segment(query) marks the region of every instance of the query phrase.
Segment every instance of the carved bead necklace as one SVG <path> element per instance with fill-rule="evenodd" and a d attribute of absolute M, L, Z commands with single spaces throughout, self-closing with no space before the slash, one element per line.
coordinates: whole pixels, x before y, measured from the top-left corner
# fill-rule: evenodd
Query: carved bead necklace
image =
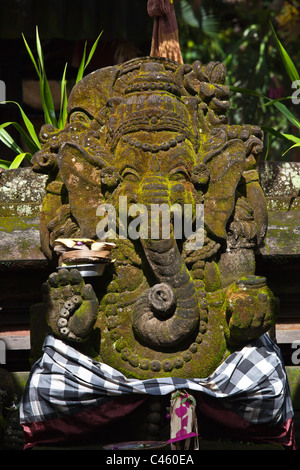
<path fill-rule="evenodd" d="M 171 138 L 167 141 L 160 144 L 153 144 L 142 142 L 137 139 L 131 137 L 130 135 L 122 136 L 122 140 L 132 146 L 145 152 L 150 152 L 155 153 L 159 151 L 168 151 L 171 147 L 175 147 L 179 143 L 183 142 L 185 140 L 185 136 L 182 134 L 178 135 L 176 135 L 175 138 Z"/>

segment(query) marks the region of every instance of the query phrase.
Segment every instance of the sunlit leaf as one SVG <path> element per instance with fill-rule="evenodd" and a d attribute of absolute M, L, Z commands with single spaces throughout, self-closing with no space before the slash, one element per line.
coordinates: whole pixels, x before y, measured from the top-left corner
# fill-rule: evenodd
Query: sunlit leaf
<path fill-rule="evenodd" d="M 299 147 L 300 147 L 300 142 L 298 143 L 297 143 L 292 146 L 283 153 L 283 155 L 284 155 L 292 149 Z"/>
<path fill-rule="evenodd" d="M 292 60 L 280 41 L 277 36 L 273 26 L 271 22 L 271 27 L 278 47 L 280 54 L 286 70 L 292 82 L 293 82 L 300 79 L 299 76 L 298 72 Z"/>
<path fill-rule="evenodd" d="M 100 38 L 102 34 L 102 32 L 101 32 L 95 41 L 92 47 L 86 61 L 86 50 L 87 42 L 85 42 L 82 58 L 79 66 L 76 78 L 76 83 L 78 83 L 83 77 L 84 71 L 87 67 L 91 60 L 94 54 Z"/>
<path fill-rule="evenodd" d="M 29 46 L 27 42 L 23 33 L 22 34 L 23 40 L 24 42 L 28 53 L 34 66 L 39 77 L 40 77 L 40 70 L 36 62 Z"/>
<path fill-rule="evenodd" d="M 0 168 L 4 169 L 8 169 L 11 162 L 9 161 L 0 159 Z"/>
<path fill-rule="evenodd" d="M 88 58 L 86 62 L 85 67 L 86 68 L 90 62 L 94 54 L 99 41 L 102 34 L 102 32 L 101 32 L 95 41 L 90 51 Z"/>
<path fill-rule="evenodd" d="M 296 136 L 289 134 L 282 134 L 285 138 L 296 143 L 300 143 L 300 138 L 296 137 Z"/>
<path fill-rule="evenodd" d="M 40 146 L 37 146 L 37 145 L 25 131 L 17 122 L 7 122 L 0 125 L 0 128 L 5 128 L 11 125 L 19 132 L 29 148 L 32 153 L 35 153 L 38 149 L 39 151 Z"/>
<path fill-rule="evenodd" d="M 9 148 L 17 153 L 22 153 L 22 149 L 19 146 L 10 135 L 4 128 L 1 128 L 0 131 L 0 141 L 1 141 Z"/>
<path fill-rule="evenodd" d="M 45 117 L 45 122 L 50 124 L 57 125 L 55 110 L 53 99 L 46 73 L 42 48 L 39 36 L 38 28 L 36 26 L 36 40 L 37 50 L 40 68 L 41 71 L 40 86 L 42 103 Z"/>
<path fill-rule="evenodd" d="M 17 105 L 20 111 L 25 125 L 30 135 L 30 136 L 37 146 L 39 149 L 41 146 L 38 137 L 35 130 L 34 126 L 23 110 L 21 106 L 16 102 L 12 101 L 8 101 L 5 103 L 12 103 Z"/>
<path fill-rule="evenodd" d="M 36 27 L 36 44 L 38 57 L 40 66 L 42 71 L 44 70 L 44 61 L 42 49 L 40 40 L 39 36 L 38 27 Z"/>
<path fill-rule="evenodd" d="M 10 165 L 9 167 L 10 169 L 14 169 L 18 168 L 27 155 L 30 155 L 26 152 L 22 153 L 21 153 L 15 157 L 13 161 Z"/>
<path fill-rule="evenodd" d="M 83 77 L 83 75 L 85 67 L 85 63 L 86 49 L 87 43 L 85 42 L 82 58 L 79 66 L 76 79 L 76 83 L 78 83 Z"/>
<path fill-rule="evenodd" d="M 292 124 L 299 128 L 300 128 L 300 122 L 293 114 L 284 104 L 280 102 L 277 102 L 273 104 Z"/>
<path fill-rule="evenodd" d="M 47 79 L 46 74 L 44 74 L 44 106 L 47 111 L 47 113 L 50 118 L 50 123 L 56 126 L 57 126 L 56 114 L 51 91 L 48 80 Z"/>
<path fill-rule="evenodd" d="M 66 87 L 67 83 L 66 78 L 67 63 L 66 62 L 62 78 L 61 85 L 61 91 L 60 108 L 60 112 L 58 120 L 58 128 L 63 128 L 66 121 L 67 113 L 67 91 Z"/>
<path fill-rule="evenodd" d="M 25 158 L 30 161 L 32 155 L 41 148 L 41 146 L 33 124 L 27 116 L 20 105 L 14 101 L 8 101 L 4 103 L 13 103 L 19 107 L 26 130 L 16 122 L 7 122 L 0 125 L 0 141 L 18 154 L 13 162 L 0 159 L 0 168 L 17 168 Z M 66 76 L 67 64 L 65 64 L 61 84 L 61 92 L 59 116 L 57 120 L 52 94 L 47 77 L 45 67 L 43 52 L 39 35 L 38 27 L 36 27 L 36 41 L 37 61 L 23 33 L 22 36 L 27 51 L 35 69 L 39 79 L 40 90 L 40 94 L 44 115 L 45 124 L 52 124 L 57 127 L 63 128 L 67 118 L 67 83 Z M 90 62 L 94 54 L 100 38 L 103 32 L 101 32 L 94 43 L 86 61 L 86 43 L 78 72 L 76 81 L 82 78 L 84 71 Z M 13 125 L 20 134 L 25 142 L 31 153 L 23 151 L 20 147 L 4 128 Z"/>

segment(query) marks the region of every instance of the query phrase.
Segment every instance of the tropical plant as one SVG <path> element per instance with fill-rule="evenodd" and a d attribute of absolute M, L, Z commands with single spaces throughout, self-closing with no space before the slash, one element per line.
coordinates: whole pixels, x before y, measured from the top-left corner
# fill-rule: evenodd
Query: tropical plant
<path fill-rule="evenodd" d="M 222 47 L 222 35 L 219 21 L 214 12 L 205 7 L 201 6 L 194 10 L 192 6 L 188 0 L 180 0 L 178 8 L 179 10 L 178 20 L 182 38 L 181 45 L 182 52 L 185 62 L 189 63 L 200 58 L 201 57 L 204 61 L 206 56 L 212 60 L 216 57 L 225 58 L 225 53 Z"/>
<path fill-rule="evenodd" d="M 255 90 L 251 93 L 239 92 L 231 92 L 231 106 L 228 112 L 229 121 L 233 124 L 239 124 L 248 123 L 273 129 L 273 133 L 266 131 L 266 143 L 270 150 L 266 155 L 268 159 L 282 160 L 282 140 L 275 136 L 276 131 L 292 135 L 296 124 L 291 122 L 292 116 L 286 112 L 286 108 L 296 117 L 299 112 L 298 107 L 293 106 L 292 100 L 285 102 L 285 114 L 279 111 L 280 106 L 284 101 L 279 99 L 277 108 L 271 101 L 291 94 L 291 85 L 290 80 L 283 67 L 275 38 L 270 25 L 270 21 L 277 26 L 279 37 L 287 42 L 290 54 L 296 64 L 300 59 L 299 36 L 299 28 L 293 28 L 293 35 L 288 35 L 292 19 L 290 14 L 286 16 L 286 10 L 291 1 L 277 2 L 270 2 L 266 0 L 238 0 L 217 0 L 213 3 L 209 0 L 178 0 L 177 5 L 177 18 L 182 55 L 185 63 L 192 63 L 195 59 L 205 63 L 212 61 L 220 61 L 224 63 L 227 69 L 226 84 L 240 89 Z M 299 24 L 300 14 L 300 9 L 297 18 L 293 18 L 293 24 Z"/>
<path fill-rule="evenodd" d="M 41 148 L 41 145 L 33 124 L 19 104 L 13 101 L 7 101 L 3 103 L 13 103 L 19 108 L 25 129 L 18 122 L 6 122 L 0 125 L 0 140 L 9 148 L 18 154 L 12 162 L 0 159 L 0 168 L 7 169 L 18 168 L 24 159 L 31 160 L 33 154 Z M 57 116 L 54 105 L 51 91 L 47 77 L 45 67 L 44 57 L 38 30 L 36 26 L 36 42 L 37 58 L 36 60 L 23 34 L 22 36 L 25 46 L 31 60 L 38 76 L 40 88 L 40 92 L 45 124 L 53 124 L 56 128 L 61 129 L 64 127 L 67 115 L 67 81 L 66 79 L 67 63 L 65 64 L 61 81 L 61 87 L 60 108 Z M 102 31 L 95 41 L 86 59 L 86 49 L 87 43 L 85 42 L 82 58 L 77 73 L 75 83 L 81 80 L 87 67 L 93 56 L 102 33 Z M 23 151 L 6 130 L 8 126 L 12 126 L 19 132 L 27 146 L 29 151 Z"/>
<path fill-rule="evenodd" d="M 300 78 L 296 67 L 293 61 L 279 39 L 271 22 L 271 27 L 284 67 L 285 71 L 291 82 L 291 87 L 295 90 L 291 96 L 281 97 L 274 99 L 271 98 L 258 91 L 232 86 L 229 88 L 234 92 L 238 92 L 256 97 L 260 99 L 266 107 L 275 107 L 286 120 L 299 130 L 300 128 L 300 120 L 282 101 L 289 100 L 297 104 L 300 104 L 300 99 L 297 98 L 300 93 Z M 268 147 L 265 158 L 267 159 L 272 138 L 278 138 L 293 144 L 282 154 L 284 155 L 293 148 L 300 147 L 300 137 L 288 133 L 282 132 L 276 127 L 265 126 L 261 126 L 264 131 L 268 133 L 269 137 L 268 142 Z"/>

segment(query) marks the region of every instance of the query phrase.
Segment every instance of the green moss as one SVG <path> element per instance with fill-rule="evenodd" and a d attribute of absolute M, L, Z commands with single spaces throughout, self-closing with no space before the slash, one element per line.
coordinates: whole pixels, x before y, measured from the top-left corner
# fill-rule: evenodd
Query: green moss
<path fill-rule="evenodd" d="M 219 268 L 216 262 L 206 262 L 205 265 L 204 276 L 204 280 L 206 291 L 213 292 L 218 291 L 221 287 L 221 277 Z"/>
<path fill-rule="evenodd" d="M 39 224 L 35 219 L 28 219 L 20 217 L 1 217 L 0 220 L 0 231 L 7 232 L 5 233 L 10 233 L 15 230 L 21 230 L 21 231 L 25 230 L 29 228 L 37 228 L 38 230 Z"/>
<path fill-rule="evenodd" d="M 29 372 L 12 372 L 13 380 L 14 380 L 17 397 L 20 399 L 22 394 L 23 394 L 29 375 Z"/>
<path fill-rule="evenodd" d="M 291 393 L 292 403 L 293 401 L 293 406 L 296 411 L 300 410 L 300 366 L 287 366 L 286 369 L 287 374 Z"/>

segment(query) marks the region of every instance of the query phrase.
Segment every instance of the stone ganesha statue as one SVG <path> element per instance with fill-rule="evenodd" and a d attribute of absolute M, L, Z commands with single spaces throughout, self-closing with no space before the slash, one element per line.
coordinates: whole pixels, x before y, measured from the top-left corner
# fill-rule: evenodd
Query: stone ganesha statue
<path fill-rule="evenodd" d="M 43 288 L 48 322 L 56 336 L 130 377 L 143 379 L 166 376 L 189 377 L 208 377 L 229 354 L 270 329 L 274 322 L 275 299 L 264 278 L 255 275 L 255 249 L 263 240 L 267 225 L 266 203 L 258 180 L 256 166 L 263 147 L 261 128 L 248 125 L 228 125 L 226 114 L 229 104 L 229 89 L 224 85 L 226 72 L 222 64 L 215 62 L 204 65 L 197 61 L 192 65 L 182 65 L 167 59 L 145 57 L 95 71 L 81 80 L 72 90 L 68 104 L 68 119 L 63 131 L 46 124 L 41 130 L 42 149 L 34 156 L 33 170 L 49 174 L 46 196 L 42 205 L 40 223 L 42 249 L 48 258 L 56 263 L 55 242 L 58 238 L 85 238 L 97 241 L 100 218 L 98 208 L 113 206 L 117 215 L 115 237 L 110 231 L 110 239 L 115 245 L 112 251 L 114 262 L 107 266 L 103 275 L 86 284 L 78 269 L 61 269 L 51 275 Z M 191 239 L 175 237 L 173 211 L 169 220 L 169 237 L 162 237 L 165 222 L 161 216 L 153 221 L 159 235 L 152 238 L 150 228 L 141 237 L 120 236 L 125 221 L 120 202 L 125 200 L 128 207 L 146 207 L 148 216 L 155 204 L 171 207 L 192 207 L 192 223 L 196 225 L 196 207 L 204 207 L 204 226 L 201 246 L 191 245 Z M 63 321 L 61 306 L 67 303 L 70 307 Z M 126 223 L 134 223 L 134 214 L 128 211 Z M 69 302 L 76 296 L 76 303 Z"/>

